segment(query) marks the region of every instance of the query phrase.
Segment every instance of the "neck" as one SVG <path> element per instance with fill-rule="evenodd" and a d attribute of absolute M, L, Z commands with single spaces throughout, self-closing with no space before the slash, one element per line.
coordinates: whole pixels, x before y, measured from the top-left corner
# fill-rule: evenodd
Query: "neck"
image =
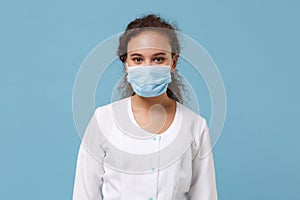
<path fill-rule="evenodd" d="M 142 108 L 144 108 L 148 110 L 152 105 L 157 104 L 158 104 L 164 107 L 168 107 L 170 106 L 173 100 L 172 100 L 168 97 L 166 92 L 164 92 L 164 93 L 158 96 L 154 97 L 143 97 L 136 94 L 133 97 L 132 95 L 132 99 L 137 107 Z"/>

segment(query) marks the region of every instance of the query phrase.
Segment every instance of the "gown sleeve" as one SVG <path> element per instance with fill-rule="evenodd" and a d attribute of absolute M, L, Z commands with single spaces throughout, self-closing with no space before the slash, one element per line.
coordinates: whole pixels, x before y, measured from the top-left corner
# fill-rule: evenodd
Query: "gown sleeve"
<path fill-rule="evenodd" d="M 103 179 L 102 177 L 104 173 L 103 160 L 105 153 L 102 148 L 101 145 L 100 129 L 96 118 L 96 114 L 94 113 L 84 133 L 79 149 L 77 160 L 75 177 L 73 191 L 73 200 L 103 200 L 102 191 Z"/>
<path fill-rule="evenodd" d="M 210 141 L 209 130 L 205 119 L 202 117 L 202 126 L 198 127 L 199 134 L 195 142 L 196 150 L 197 148 L 196 154 L 192 161 L 192 179 L 190 188 L 188 192 L 188 196 L 190 200 L 218 200 L 216 184 L 215 172 L 213 156 Z"/>

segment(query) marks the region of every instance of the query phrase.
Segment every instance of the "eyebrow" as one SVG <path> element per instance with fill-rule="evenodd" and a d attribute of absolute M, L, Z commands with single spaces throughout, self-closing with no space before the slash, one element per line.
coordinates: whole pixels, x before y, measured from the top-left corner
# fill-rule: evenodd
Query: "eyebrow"
<path fill-rule="evenodd" d="M 162 52 L 157 53 L 153 54 L 153 56 L 162 55 L 166 55 L 166 53 Z M 142 54 L 134 53 L 132 54 L 129 55 L 131 56 L 142 56 Z"/>

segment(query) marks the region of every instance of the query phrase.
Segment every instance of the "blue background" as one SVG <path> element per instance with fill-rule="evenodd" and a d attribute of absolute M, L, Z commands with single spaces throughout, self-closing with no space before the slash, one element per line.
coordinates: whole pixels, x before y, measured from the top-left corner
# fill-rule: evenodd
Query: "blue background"
<path fill-rule="evenodd" d="M 71 199 L 77 154 L 80 140 L 77 134 L 72 115 L 72 96 L 73 84 L 80 65 L 89 52 L 99 43 L 112 35 L 123 31 L 129 22 L 144 13 L 155 12 L 171 21 L 177 22 L 181 31 L 198 41 L 209 53 L 220 70 L 227 91 L 227 116 L 222 135 L 214 148 L 214 153 L 219 199 L 229 200 L 288 199 L 300 199 L 300 154 L 299 141 L 300 137 L 299 120 L 300 109 L 299 78 L 300 69 L 299 54 L 300 50 L 299 1 L 259 0 L 246 1 L 234 0 L 221 1 L 217 0 L 201 1 L 114 1 L 52 1 L 1 1 L 0 10 L 0 64 L 1 68 L 0 79 L 1 102 L 0 107 L 1 137 L 0 154 L 1 158 L 0 179 L 0 199 Z M 203 109 L 203 115 L 209 118 L 209 109 Z M 101 104 L 101 99 L 96 103 Z"/>

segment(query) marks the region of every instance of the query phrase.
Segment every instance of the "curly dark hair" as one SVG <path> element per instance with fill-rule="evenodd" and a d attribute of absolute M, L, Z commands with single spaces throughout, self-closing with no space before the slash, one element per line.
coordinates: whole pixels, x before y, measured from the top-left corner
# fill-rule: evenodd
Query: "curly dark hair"
<path fill-rule="evenodd" d="M 158 16 L 153 14 L 150 14 L 142 18 L 138 18 L 133 21 L 129 23 L 124 33 L 120 36 L 119 41 L 119 45 L 118 49 L 117 54 L 122 62 L 125 62 L 127 55 L 127 46 L 130 39 L 135 36 L 145 31 L 155 31 L 160 32 L 164 34 L 168 37 L 169 41 L 172 51 L 172 55 L 178 55 L 180 52 L 180 47 L 178 39 L 175 30 L 179 30 L 178 29 L 175 24 L 173 26 L 165 21 L 165 20 Z"/>
<path fill-rule="evenodd" d="M 178 29 L 177 25 L 169 23 L 158 15 L 156 14 L 149 14 L 147 15 L 136 19 L 129 23 L 123 34 L 119 38 L 119 44 L 117 52 L 117 56 L 118 56 L 122 63 L 125 63 L 127 56 L 127 49 L 128 43 L 132 37 L 136 36 L 141 33 L 145 31 L 152 31 L 159 32 L 163 34 L 168 38 L 171 48 L 172 59 L 175 56 L 179 56 L 180 50 L 180 46 L 178 38 L 176 32 Z M 183 83 L 182 82 L 183 79 L 176 69 L 176 70 L 171 73 L 171 77 L 172 81 L 168 86 L 167 91 L 167 95 L 171 98 L 181 103 L 183 103 L 182 91 L 186 91 Z M 119 93 L 122 93 L 123 98 L 135 94 L 131 86 L 126 79 L 127 73 L 118 89 Z M 123 93 L 119 90 L 123 90 L 125 85 L 125 90 Z"/>

